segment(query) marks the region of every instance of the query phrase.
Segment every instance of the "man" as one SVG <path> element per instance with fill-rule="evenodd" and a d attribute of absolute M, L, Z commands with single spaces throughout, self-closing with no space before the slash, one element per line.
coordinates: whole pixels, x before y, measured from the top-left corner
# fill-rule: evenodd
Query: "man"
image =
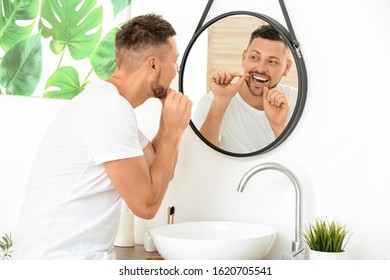
<path fill-rule="evenodd" d="M 14 237 L 14 259 L 114 259 L 113 244 L 117 232 L 122 198 L 135 215 L 147 219 L 153 218 L 160 206 L 175 169 L 179 144 L 183 133 L 189 123 L 192 104 L 187 97 L 169 88 L 170 84 L 179 70 L 177 65 L 178 53 L 175 37 L 176 33 L 172 26 L 160 16 L 151 14 L 133 18 L 116 33 L 116 70 L 108 80 L 94 82 L 83 92 L 70 101 L 54 120 L 48 129 L 39 148 L 27 189 L 26 199 Z M 134 109 L 153 96 L 163 101 L 159 131 L 151 143 L 138 129 Z"/>
<path fill-rule="evenodd" d="M 237 72 L 219 72 L 212 75 L 209 85 L 212 92 L 203 97 L 200 101 L 195 112 L 194 122 L 203 136 L 211 143 L 227 151 L 239 153 L 250 153 L 265 147 L 275 140 L 284 130 L 292 113 L 290 107 L 288 95 L 293 97 L 293 104 L 296 100 L 297 89 L 279 84 L 282 77 L 287 75 L 292 64 L 290 50 L 279 33 L 269 25 L 264 25 L 252 32 L 248 47 L 243 51 L 242 58 L 243 75 Z"/>

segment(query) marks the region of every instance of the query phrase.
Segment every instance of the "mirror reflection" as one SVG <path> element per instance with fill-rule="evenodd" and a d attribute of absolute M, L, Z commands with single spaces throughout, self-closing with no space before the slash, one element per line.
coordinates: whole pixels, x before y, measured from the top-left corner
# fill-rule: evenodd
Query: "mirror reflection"
<path fill-rule="evenodd" d="M 194 125 L 204 138 L 214 146 L 232 153 L 245 154 L 257 151 L 271 144 L 286 129 L 296 106 L 298 90 L 298 77 L 294 59 L 290 49 L 278 30 L 259 18 L 245 15 L 235 15 L 220 19 L 212 24 L 199 35 L 193 45 L 187 58 L 183 75 L 183 92 L 193 100 L 194 106 L 192 121 Z"/>

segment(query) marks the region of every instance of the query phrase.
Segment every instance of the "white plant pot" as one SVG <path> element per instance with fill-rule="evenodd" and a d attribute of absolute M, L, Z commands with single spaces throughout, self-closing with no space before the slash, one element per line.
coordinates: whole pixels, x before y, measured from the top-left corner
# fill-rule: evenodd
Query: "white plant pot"
<path fill-rule="evenodd" d="M 309 249 L 308 252 L 308 259 L 311 260 L 345 260 L 346 258 L 346 253 L 345 251 L 341 252 L 326 252 L 316 251 Z"/>

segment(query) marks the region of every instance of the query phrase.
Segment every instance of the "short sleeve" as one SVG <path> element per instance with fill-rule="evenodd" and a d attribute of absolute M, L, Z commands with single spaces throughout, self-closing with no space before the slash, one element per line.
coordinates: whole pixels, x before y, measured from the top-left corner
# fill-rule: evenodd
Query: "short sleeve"
<path fill-rule="evenodd" d="M 85 147 L 90 153 L 95 162 L 98 164 L 109 161 L 127 158 L 143 156 L 143 146 L 145 143 L 145 136 L 141 136 L 141 140 L 134 111 L 129 102 L 119 95 L 113 95 L 99 102 L 99 104 L 95 104 L 91 114 L 84 127 L 81 139 Z"/>
<path fill-rule="evenodd" d="M 147 145 L 148 145 L 150 141 L 149 140 L 143 133 L 141 130 L 138 130 L 138 137 L 140 144 L 143 150 Z"/>

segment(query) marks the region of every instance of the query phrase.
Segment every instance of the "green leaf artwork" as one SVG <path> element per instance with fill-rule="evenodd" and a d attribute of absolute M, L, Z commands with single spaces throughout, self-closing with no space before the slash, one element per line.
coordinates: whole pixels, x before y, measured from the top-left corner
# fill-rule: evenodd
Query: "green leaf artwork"
<path fill-rule="evenodd" d="M 74 67 L 67 66 L 59 68 L 53 74 L 48 80 L 46 84 L 45 89 L 53 88 L 52 90 L 48 90 L 44 92 L 44 97 L 71 99 L 83 90 L 84 90 L 88 83 L 83 83 L 85 84 L 80 85 L 79 79 L 79 75 L 77 71 Z"/>
<path fill-rule="evenodd" d="M 42 56 L 41 35 L 38 33 L 30 37 L 15 44 L 4 56 L 0 65 L 0 83 L 5 89 L 7 94 L 16 95 L 23 95 L 28 96 L 32 95 L 41 77 L 42 67 Z"/>
<path fill-rule="evenodd" d="M 25 39 L 29 37 L 33 29 L 37 15 L 38 10 L 39 2 L 38 0 L 16 0 L 12 1 L 0 1 L 0 45 L 3 50 L 7 51 L 14 45 L 21 40 Z"/>
<path fill-rule="evenodd" d="M 43 0 L 41 8 L 41 18 L 39 22 L 39 30 L 42 30 L 42 36 L 46 38 L 52 37 L 50 44 L 51 50 L 56 54 L 61 54 L 67 46 L 73 59 L 80 60 L 89 56 L 94 50 L 100 38 L 102 29 L 101 27 L 103 16 L 103 7 L 101 6 L 94 8 L 98 0 L 91 0 L 87 1 L 81 0 Z"/>
<path fill-rule="evenodd" d="M 115 35 L 119 28 L 120 27 L 112 28 L 101 42 L 93 54 L 89 58 L 95 72 L 100 79 L 104 80 L 110 77 L 114 71 L 116 66 L 115 59 Z"/>
<path fill-rule="evenodd" d="M 115 34 L 119 28 L 115 21 L 122 16 L 127 19 L 128 15 L 121 12 L 131 5 L 132 0 L 113 0 L 109 1 L 89 0 L 0 0 L 0 94 L 31 96 L 39 96 L 53 98 L 71 99 L 84 89 L 90 81 L 90 75 L 94 73 L 99 78 L 104 80 L 110 77 L 115 70 Z M 103 22 L 103 16 L 114 19 L 111 26 Z M 109 30 L 107 34 L 102 35 L 103 30 Z"/>
<path fill-rule="evenodd" d="M 116 15 L 118 14 L 128 6 L 131 4 L 131 0 L 111 0 L 111 1 L 113 7 L 114 13 L 114 17 L 118 16 Z"/>

